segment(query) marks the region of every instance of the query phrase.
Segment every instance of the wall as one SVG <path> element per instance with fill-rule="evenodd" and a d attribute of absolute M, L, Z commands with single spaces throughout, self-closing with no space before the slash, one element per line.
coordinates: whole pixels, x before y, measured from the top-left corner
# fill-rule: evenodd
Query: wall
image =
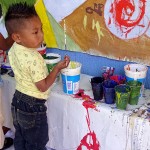
<path fill-rule="evenodd" d="M 127 63 L 128 64 L 133 62 L 119 61 L 115 60 L 99 56 L 95 56 L 87 54 L 88 53 L 84 53 L 69 51 L 49 48 L 48 47 L 47 52 L 56 53 L 60 54 L 62 57 L 62 58 L 66 55 L 70 56 L 71 60 L 80 62 L 82 65 L 81 73 L 86 74 L 93 76 L 101 76 L 102 74 L 102 67 L 104 66 L 108 66 L 115 67 L 115 74 L 122 75 L 124 75 L 124 67 Z M 150 76 L 150 70 L 148 66 L 148 71 L 146 79 L 145 87 L 149 89 L 150 89 L 150 79 L 149 74 Z"/>

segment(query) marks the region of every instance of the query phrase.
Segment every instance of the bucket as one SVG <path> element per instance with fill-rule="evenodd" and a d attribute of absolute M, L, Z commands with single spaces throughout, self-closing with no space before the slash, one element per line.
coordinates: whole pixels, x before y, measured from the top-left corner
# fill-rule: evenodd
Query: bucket
<path fill-rule="evenodd" d="M 37 51 L 42 55 L 46 54 L 46 46 L 42 45 L 40 45 L 42 46 L 38 48 Z"/>
<path fill-rule="evenodd" d="M 79 92 L 79 85 L 80 77 L 81 65 L 82 67 L 81 63 L 73 61 L 71 61 L 68 66 L 68 67 L 61 70 L 62 84 L 64 93 L 71 94 L 75 94 Z"/>
<path fill-rule="evenodd" d="M 127 64 L 129 65 L 125 65 L 124 68 L 125 73 L 126 77 L 126 80 L 129 81 L 136 80 L 142 83 L 141 89 L 140 92 L 140 96 L 142 96 L 144 90 L 144 86 L 147 72 L 148 68 L 147 66 L 139 64 Z"/>
<path fill-rule="evenodd" d="M 49 73 L 50 73 L 56 64 L 61 60 L 61 56 L 59 54 L 53 53 L 47 53 L 47 54 L 43 56 L 45 60 L 47 67 Z"/>

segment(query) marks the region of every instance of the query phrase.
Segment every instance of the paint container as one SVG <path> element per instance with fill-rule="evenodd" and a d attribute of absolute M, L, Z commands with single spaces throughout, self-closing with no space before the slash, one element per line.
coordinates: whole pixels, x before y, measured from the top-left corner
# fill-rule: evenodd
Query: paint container
<path fill-rule="evenodd" d="M 105 80 L 103 83 L 104 96 L 105 102 L 105 103 L 109 104 L 113 104 L 115 101 L 115 89 L 114 89 L 117 84 L 118 86 L 117 82 L 114 81 L 109 79 L 110 80 Z"/>
<path fill-rule="evenodd" d="M 109 77 L 111 78 L 109 79 L 113 80 L 119 84 L 125 84 L 126 78 L 125 76 L 121 75 L 114 75 Z"/>
<path fill-rule="evenodd" d="M 117 108 L 119 109 L 126 110 L 127 105 L 129 100 L 130 94 L 130 90 L 131 90 L 129 86 L 124 84 L 120 84 L 119 86 L 118 84 L 115 88 L 115 90 L 116 100 L 115 100 Z"/>
<path fill-rule="evenodd" d="M 44 55 L 44 57 L 48 70 L 49 74 L 50 73 L 56 64 L 61 60 L 61 56 L 59 54 L 53 53 L 46 53 L 48 54 Z"/>
<path fill-rule="evenodd" d="M 61 56 L 59 54 L 53 53 L 46 53 L 48 54 L 44 54 L 43 57 L 46 63 L 47 68 L 49 73 L 53 70 L 54 66 L 61 60 Z M 55 82 L 58 82 L 60 78 L 60 74 L 58 74 L 56 78 Z"/>
<path fill-rule="evenodd" d="M 42 46 L 38 48 L 37 51 L 43 56 L 45 53 L 46 55 L 46 46 L 44 45 L 40 45 Z"/>
<path fill-rule="evenodd" d="M 129 81 L 126 83 L 129 87 L 130 86 L 131 91 L 129 100 L 129 104 L 132 105 L 137 105 L 138 103 L 139 98 L 140 94 L 140 92 L 142 84 L 141 82 L 132 80 L 133 81 Z"/>
<path fill-rule="evenodd" d="M 95 77 L 91 78 L 91 84 L 94 98 L 94 100 L 98 101 L 103 99 L 103 88 L 102 84 L 104 80 L 104 78 L 100 77 Z"/>
<path fill-rule="evenodd" d="M 75 94 L 79 92 L 79 85 L 80 77 L 81 65 L 82 67 L 81 63 L 73 61 L 71 61 L 68 66 L 68 67 L 61 70 L 61 72 L 62 84 L 64 93 L 69 94 Z"/>
<path fill-rule="evenodd" d="M 139 64 L 127 64 L 129 65 L 125 65 L 124 68 L 125 73 L 126 77 L 126 80 L 129 81 L 136 80 L 142 83 L 141 89 L 140 92 L 140 96 L 142 96 L 144 91 L 144 86 L 147 72 L 148 68 L 147 66 Z"/>

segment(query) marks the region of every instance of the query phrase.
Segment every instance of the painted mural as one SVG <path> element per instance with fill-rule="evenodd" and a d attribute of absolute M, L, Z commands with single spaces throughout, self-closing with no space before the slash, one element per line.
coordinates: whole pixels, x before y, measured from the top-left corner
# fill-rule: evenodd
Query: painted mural
<path fill-rule="evenodd" d="M 54 48 L 58 48 L 63 50 L 67 50 L 83 52 L 88 53 L 93 55 L 97 55 L 119 60 L 131 61 L 140 63 L 150 65 L 150 8 L 150 0 L 71 0 L 36 0 L 35 7 L 43 23 L 44 37 L 47 47 Z"/>
<path fill-rule="evenodd" d="M 54 33 L 56 33 L 57 43 L 58 48 L 76 51 L 80 51 L 95 55 L 98 55 L 119 60 L 133 61 L 145 64 L 150 65 L 150 10 L 150 0 L 78 0 L 74 1 L 66 0 L 45 0 L 44 2 L 47 9 L 49 18 L 54 30 Z M 55 21 L 60 25 L 58 28 L 55 25 Z M 60 26 L 63 33 L 58 32 Z M 62 40 L 59 39 L 63 36 Z"/>

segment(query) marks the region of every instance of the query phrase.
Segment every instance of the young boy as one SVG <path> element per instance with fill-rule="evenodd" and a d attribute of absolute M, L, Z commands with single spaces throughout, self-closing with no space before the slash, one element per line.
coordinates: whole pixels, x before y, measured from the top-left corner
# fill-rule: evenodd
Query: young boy
<path fill-rule="evenodd" d="M 33 6 L 29 6 L 25 3 L 17 3 L 10 6 L 6 14 L 5 19 L 5 23 L 8 33 L 12 38 L 15 42 L 11 48 L 9 52 L 9 59 L 10 63 L 15 75 L 16 83 L 16 90 L 12 102 L 12 112 L 14 125 L 16 130 L 15 135 L 14 144 L 15 150 L 46 150 L 45 146 L 48 141 L 48 128 L 46 112 L 47 108 L 44 104 L 49 94 L 49 88 L 54 82 L 60 70 L 68 66 L 70 60 L 68 56 L 65 56 L 64 60 L 58 63 L 54 68 L 49 74 L 44 60 L 37 50 L 38 46 L 39 48 L 43 41 L 42 24 Z"/>

